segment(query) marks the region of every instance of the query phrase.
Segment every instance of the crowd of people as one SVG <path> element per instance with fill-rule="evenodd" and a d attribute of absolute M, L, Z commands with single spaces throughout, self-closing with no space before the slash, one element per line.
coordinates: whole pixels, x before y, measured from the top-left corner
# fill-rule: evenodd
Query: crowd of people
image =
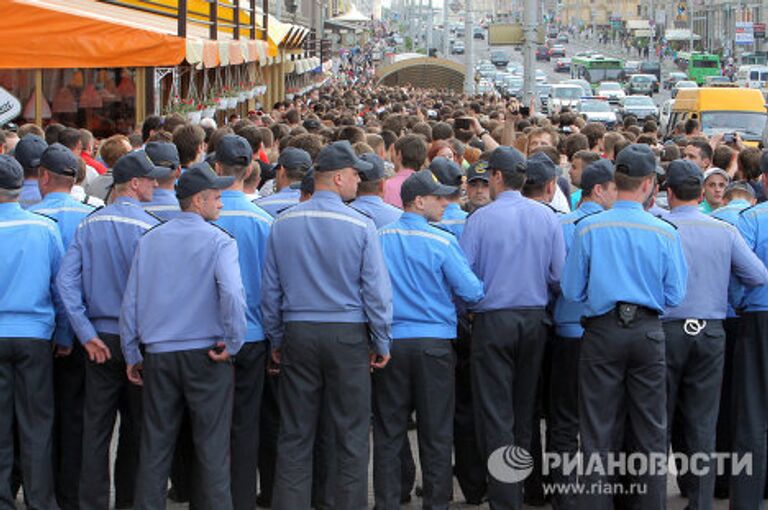
<path fill-rule="evenodd" d="M 679 124 L 670 140 L 661 140 L 656 122 L 628 116 L 611 131 L 566 109 L 545 117 L 512 99 L 400 87 L 363 88 L 337 83 L 218 126 L 212 121 L 194 126 L 178 116 L 148 117 L 134 135 L 97 140 L 86 130 L 51 124 L 44 129 L 29 123 L 0 136 L 0 471 L 0 508 L 13 508 L 21 486 L 27 509 L 102 510 L 115 507 L 160 510 L 169 498 L 197 509 L 366 509 L 371 436 L 375 508 L 393 510 L 414 497 L 415 470 L 408 429 L 417 429 L 423 508 L 446 509 L 452 500 L 515 509 L 550 498 L 554 509 L 666 508 L 666 473 L 638 474 L 645 489 L 629 497 L 589 489 L 612 480 L 606 473 L 551 470 L 551 481 L 588 488 L 544 495 L 540 466 L 528 480 L 508 483 L 488 471 L 488 456 L 510 446 L 522 448 L 540 464 L 543 451 L 607 459 L 613 451 L 652 454 L 730 452 L 752 455 L 754 470 L 731 477 L 712 468 L 677 480 L 690 509 L 712 509 L 714 496 L 731 499 L 732 509 L 758 508 L 764 495 L 768 415 L 768 204 L 768 153 L 734 139 L 704 135 L 695 119 Z M 119 415 L 117 455 L 112 466 L 110 446 Z M 463 495 L 453 492 L 454 475 Z"/>

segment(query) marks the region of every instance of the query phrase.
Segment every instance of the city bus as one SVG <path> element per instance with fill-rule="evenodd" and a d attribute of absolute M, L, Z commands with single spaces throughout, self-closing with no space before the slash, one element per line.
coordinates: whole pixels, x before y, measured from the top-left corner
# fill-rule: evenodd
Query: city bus
<path fill-rule="evenodd" d="M 701 52 L 679 52 L 677 58 L 677 63 L 679 68 L 687 73 L 689 80 L 694 81 L 700 86 L 704 85 L 706 76 L 719 76 L 722 74 L 720 57 L 718 55 Z"/>
<path fill-rule="evenodd" d="M 572 58 L 571 65 L 571 74 L 572 78 L 584 79 L 590 84 L 595 90 L 602 81 L 624 81 L 624 62 L 622 59 L 599 56 L 582 56 Z"/>

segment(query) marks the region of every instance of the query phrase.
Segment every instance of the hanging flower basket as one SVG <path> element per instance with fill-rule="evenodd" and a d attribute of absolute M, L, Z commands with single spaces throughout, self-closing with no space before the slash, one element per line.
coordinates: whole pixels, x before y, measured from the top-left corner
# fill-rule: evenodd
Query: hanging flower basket
<path fill-rule="evenodd" d="M 211 118 L 215 117 L 216 107 L 206 107 L 206 108 L 202 110 L 202 118 Z"/>
<path fill-rule="evenodd" d="M 196 111 L 191 111 L 186 114 L 187 118 L 191 123 L 195 124 L 199 124 L 201 120 L 202 116 L 202 110 L 194 110 Z"/>

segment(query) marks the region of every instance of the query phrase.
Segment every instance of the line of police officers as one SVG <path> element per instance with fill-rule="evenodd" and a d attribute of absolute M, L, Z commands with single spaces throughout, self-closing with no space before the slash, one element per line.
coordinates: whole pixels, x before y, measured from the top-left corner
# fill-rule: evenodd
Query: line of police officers
<path fill-rule="evenodd" d="M 161 197 L 157 185 L 180 170 L 174 145 L 156 142 L 121 158 L 115 166 L 112 204 L 95 211 L 67 197 L 78 168 L 73 154 L 57 143 L 45 149 L 36 161 L 44 200 L 29 212 L 18 206 L 24 171 L 16 160 L 0 155 L 0 410 L 0 498 L 0 507 L 13 508 L 14 429 L 18 435 L 19 463 L 28 508 L 106 508 L 109 503 L 109 446 L 118 410 L 139 447 L 133 506 L 142 509 L 162 509 L 182 415 L 188 412 L 194 445 L 198 508 L 255 508 L 261 401 L 268 363 L 278 372 L 279 429 L 272 507 L 291 510 L 312 506 L 313 453 L 320 434 L 333 445 L 333 459 L 313 459 L 333 474 L 322 490 L 333 508 L 358 509 L 367 507 L 368 430 L 373 413 L 375 502 L 378 509 L 398 508 L 402 497 L 401 462 L 410 413 L 416 411 L 425 508 L 447 508 L 452 496 L 451 450 L 456 443 L 457 476 L 473 502 L 482 497 L 486 459 L 496 449 L 514 444 L 531 451 L 537 393 L 547 340 L 553 322 L 550 448 L 563 452 L 604 456 L 628 444 L 633 451 L 664 454 L 672 415 L 680 412 L 688 453 L 713 452 L 729 291 L 744 323 L 734 354 L 734 449 L 754 454 L 755 472 L 732 479 L 732 508 L 756 508 L 762 499 L 768 396 L 768 270 L 768 204 L 743 209 L 735 226 L 698 212 L 702 173 L 687 161 L 674 161 L 667 172 L 671 213 L 665 222 L 642 210 L 655 186 L 656 159 L 646 145 L 630 145 L 619 154 L 615 166 L 602 159 L 583 170 L 581 206 L 571 214 L 558 216 L 546 205 L 521 195 L 527 179 L 546 190 L 554 177 L 553 164 L 505 146 L 494 150 L 487 163 L 471 168 L 470 182 L 481 206 L 486 182 L 493 202 L 467 215 L 458 209 L 462 171 L 452 161 L 438 159 L 402 184 L 403 213 L 383 203 L 384 164 L 374 155 L 356 156 L 348 142 L 331 143 L 313 161 L 300 149 L 285 150 L 278 163 L 285 186 L 268 212 L 244 198 L 243 181 L 251 175 L 253 151 L 245 139 L 229 134 L 220 140 L 212 163 L 194 164 L 180 174 L 165 222 L 144 208 Z M 83 417 L 57 436 L 57 450 L 73 452 L 82 445 L 79 475 L 56 468 L 56 479 L 69 475 L 70 484 L 54 491 L 51 436 L 56 408 L 60 421 L 76 421 L 65 406 L 76 406 L 75 388 L 84 388 Z M 522 508 L 524 486 L 487 478 L 490 508 Z M 470 366 L 460 363 L 456 381 L 470 379 L 471 397 L 454 379 L 458 316 L 471 321 Z M 712 508 L 713 473 L 695 478 L 687 489 L 689 508 Z M 578 497 L 555 496 L 556 508 L 612 508 L 611 495 L 586 492 Z M 665 508 L 667 490 L 663 476 L 647 474 L 640 508 Z M 301 204 L 294 186 L 313 163 L 314 194 Z M 86 367 L 72 363 L 54 372 L 50 341 L 57 361 L 81 355 Z M 454 415 L 457 431 L 474 430 L 476 444 L 454 436 Z M 581 482 L 603 481 L 598 472 Z"/>

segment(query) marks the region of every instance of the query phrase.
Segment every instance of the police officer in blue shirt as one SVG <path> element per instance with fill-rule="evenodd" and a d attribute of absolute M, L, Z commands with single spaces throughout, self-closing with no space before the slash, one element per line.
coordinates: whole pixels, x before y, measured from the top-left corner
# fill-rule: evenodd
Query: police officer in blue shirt
<path fill-rule="evenodd" d="M 235 372 L 234 405 L 231 438 L 231 477 L 233 508 L 251 510 L 256 507 L 256 483 L 254 475 L 257 471 L 260 436 L 259 432 L 260 412 L 268 353 L 268 344 L 265 339 L 260 306 L 262 272 L 268 236 L 273 219 L 268 213 L 248 200 L 243 191 L 243 184 L 253 170 L 251 146 L 245 138 L 235 135 L 225 135 L 217 143 L 215 168 L 218 175 L 234 177 L 233 184 L 222 192 L 222 208 L 216 223 L 232 235 L 237 242 L 240 270 L 246 295 L 247 332 L 244 338 L 244 344 L 234 361 Z"/>
<path fill-rule="evenodd" d="M 109 471 L 109 446 L 120 399 L 128 400 L 126 412 L 121 412 L 121 422 L 130 422 L 131 439 L 138 445 L 141 404 L 141 394 L 139 388 L 130 384 L 125 376 L 125 363 L 120 347 L 118 320 L 124 291 L 137 242 L 142 235 L 161 221 L 142 209 L 142 202 L 150 201 L 158 178 L 166 178 L 170 172 L 169 168 L 155 166 L 144 151 L 134 151 L 120 158 L 113 169 L 113 203 L 96 211 L 82 221 L 64 258 L 56 282 L 73 329 L 87 353 L 83 443 L 83 459 L 80 480 L 80 509 L 85 510 L 102 510 L 108 506 L 110 492 Z M 137 461 L 138 451 L 130 451 Z"/>
<path fill-rule="evenodd" d="M 667 451 L 666 432 L 667 425 L 664 335 L 658 316 L 665 308 L 680 305 L 685 294 L 687 268 L 678 233 L 672 225 L 644 211 L 642 204 L 653 191 L 656 164 L 654 155 L 647 145 L 633 144 L 622 150 L 616 160 L 615 180 L 618 190 L 618 199 L 611 210 L 585 217 L 577 224 L 562 280 L 562 292 L 566 300 L 585 304 L 584 334 L 581 345 L 579 369 L 579 426 L 582 449 L 587 463 L 592 455 L 599 455 L 604 466 L 618 436 L 623 438 L 625 427 L 625 412 L 639 451 L 663 457 Z M 649 470 L 640 483 L 646 483 L 647 492 L 639 497 L 642 509 L 662 509 L 666 507 L 666 479 L 662 472 Z M 612 495 L 600 491 L 588 490 L 578 496 L 579 509 L 610 508 Z M 585 473 L 585 488 L 605 482 L 605 473 L 594 469 Z"/>
<path fill-rule="evenodd" d="M 182 211 L 177 217 L 146 232 L 138 243 L 127 283 L 120 316 L 121 345 L 128 379 L 136 385 L 143 385 L 145 402 L 142 425 L 141 452 L 134 508 L 144 510 L 164 508 L 168 478 L 177 432 L 186 406 L 192 418 L 192 429 L 200 471 L 199 477 L 205 508 L 233 509 L 230 488 L 230 432 L 233 402 L 234 375 L 231 359 L 240 350 L 247 331 L 245 293 L 240 273 L 237 243 L 229 233 L 207 222 L 217 220 L 221 206 L 221 190 L 233 185 L 234 177 L 218 177 L 206 162 L 191 166 L 179 179 L 177 194 Z M 146 349 L 144 354 L 139 350 L 140 343 Z M 169 299 L 169 295 L 178 295 L 180 299 Z M 182 298 L 185 306 L 178 306 Z"/>
<path fill-rule="evenodd" d="M 731 507 L 736 510 L 757 508 L 762 504 L 766 473 L 766 429 L 768 425 L 768 381 L 765 376 L 768 371 L 768 350 L 765 345 L 768 334 L 768 285 L 747 289 L 742 300 L 742 334 L 734 350 L 732 391 L 733 409 L 732 421 L 733 427 L 733 451 L 742 458 L 747 454 L 752 454 L 752 466 L 756 466 L 752 473 L 743 472 L 731 478 Z M 768 263 L 768 201 L 742 211 L 739 218 L 738 228 L 748 245 L 764 263 Z M 761 158 L 762 183 L 768 183 L 768 151 L 764 151 Z"/>
<path fill-rule="evenodd" d="M 704 181 L 700 168 L 688 160 L 674 160 L 667 167 L 667 194 L 671 211 L 666 219 L 676 226 L 680 235 L 688 268 L 686 297 L 680 305 L 666 309 L 662 318 L 666 341 L 667 387 L 667 407 L 670 418 L 679 412 L 687 455 L 708 454 L 714 451 L 717 415 L 724 360 L 725 334 L 722 323 L 726 316 L 729 278 L 732 273 L 743 285 L 755 286 L 768 284 L 768 271 L 763 264 L 747 246 L 735 227 L 701 212 L 698 207 Z M 694 473 L 685 481 L 690 509 L 711 509 L 715 478 L 715 463 L 708 463 L 708 457 L 698 465 L 705 473 L 699 476 Z"/>
<path fill-rule="evenodd" d="M 566 300 L 560 293 L 555 301 L 554 312 L 555 335 L 551 342 L 551 358 L 549 388 L 548 429 L 549 450 L 555 453 L 575 455 L 578 450 L 579 413 L 578 406 L 578 372 L 580 341 L 584 331 L 579 321 L 584 314 L 584 305 Z M 566 248 L 568 252 L 572 244 L 576 226 L 581 219 L 611 208 L 616 199 L 613 163 L 606 159 L 600 159 L 587 166 L 583 171 L 581 181 L 581 198 L 579 207 L 575 211 L 558 217 L 562 226 Z M 553 504 L 558 509 L 572 509 L 576 507 L 575 497 L 556 492 Z M 559 467 L 552 470 L 552 482 L 561 484 L 576 483 L 576 472 L 565 475 Z"/>
<path fill-rule="evenodd" d="M 42 199 L 37 182 L 38 168 L 42 154 L 48 145 L 43 138 L 33 134 L 28 134 L 21 139 L 16 145 L 14 152 L 14 156 L 21 165 L 24 170 L 24 181 L 19 202 L 22 208 L 27 208 L 41 201 Z"/>
<path fill-rule="evenodd" d="M 357 198 L 350 203 L 351 207 L 367 215 L 373 220 L 376 227 L 380 228 L 399 219 L 402 214 L 401 210 L 383 201 L 384 185 L 386 174 L 383 160 L 374 153 L 365 153 L 359 157 L 372 165 L 372 169 L 365 172 L 360 172 L 360 181 L 357 191 Z"/>
<path fill-rule="evenodd" d="M 312 444 L 321 414 L 331 422 L 338 443 L 336 509 L 363 509 L 367 503 L 368 429 L 370 414 L 370 367 L 383 368 L 390 359 L 391 289 L 375 226 L 370 219 L 344 204 L 355 197 L 359 180 L 358 171 L 370 171 L 371 165 L 359 159 L 347 141 L 332 143 L 321 150 L 315 163 L 315 192 L 312 198 L 282 213 L 273 224 L 268 243 L 262 286 L 262 311 L 266 335 L 271 344 L 273 361 L 282 363 L 278 396 L 281 417 L 273 507 L 278 510 L 309 509 L 312 478 Z"/>
<path fill-rule="evenodd" d="M 522 192 L 523 196 L 549 206 L 555 194 L 557 187 L 557 167 L 545 153 L 541 152 L 537 152 L 529 157 L 526 163 L 526 180 Z"/>
<path fill-rule="evenodd" d="M 551 289 L 557 290 L 565 255 L 563 234 L 556 215 L 549 207 L 523 197 L 520 192 L 525 182 L 525 158 L 518 150 L 508 147 L 499 147 L 492 152 L 488 164 L 492 203 L 476 211 L 468 218 L 460 243 L 474 272 L 485 283 L 485 298 L 468 308 L 475 313 L 472 337 L 471 366 L 473 395 L 477 411 L 476 427 L 482 453 L 486 459 L 496 450 L 514 445 L 529 450 L 531 441 L 536 394 L 549 318 L 545 310 Z M 490 477 L 488 495 L 493 508 L 522 508 L 522 488 L 520 483 L 507 484 Z"/>
<path fill-rule="evenodd" d="M 269 196 L 255 200 L 254 203 L 265 210 L 274 217 L 280 212 L 300 202 L 300 185 L 303 177 L 312 165 L 312 160 L 309 153 L 300 148 L 288 147 L 281 152 L 278 158 L 276 174 L 276 183 L 278 192 Z"/>
<path fill-rule="evenodd" d="M 452 458 L 454 393 L 454 352 L 450 341 L 456 337 L 457 325 L 453 295 L 471 304 L 483 298 L 483 284 L 472 272 L 454 236 L 427 223 L 439 221 L 457 188 L 440 184 L 430 170 L 422 170 L 407 178 L 400 191 L 405 211 L 399 220 L 380 229 L 379 234 L 393 289 L 392 361 L 384 369 L 374 373 L 374 482 L 376 507 L 382 509 L 399 508 L 401 497 L 400 451 L 407 432 L 407 421 L 413 406 L 416 411 L 424 489 L 423 508 L 447 508 L 452 494 Z"/>
<path fill-rule="evenodd" d="M 144 150 L 154 165 L 171 169 L 168 177 L 158 180 L 158 186 L 154 189 L 152 199 L 149 203 L 142 204 L 145 210 L 150 212 L 164 220 L 168 220 L 178 215 L 180 210 L 174 187 L 181 174 L 181 165 L 178 150 L 175 144 L 168 142 L 151 141 L 146 144 Z"/>
<path fill-rule="evenodd" d="M 54 466 L 57 500 L 63 509 L 78 508 L 78 490 L 82 448 L 83 411 L 85 384 L 85 353 L 79 342 L 70 342 L 71 349 L 58 349 L 54 364 L 54 391 L 56 415 L 54 437 L 56 442 Z M 70 192 L 77 174 L 78 162 L 72 151 L 60 144 L 56 143 L 45 149 L 40 159 L 37 182 L 43 197 L 42 201 L 29 207 L 29 210 L 55 219 L 66 251 L 71 242 L 79 223 L 95 209 L 72 198 Z"/>
<path fill-rule="evenodd" d="M 464 175 L 460 166 L 452 160 L 442 157 L 436 157 L 431 162 L 429 168 L 441 184 L 457 188 L 455 192 L 451 197 L 448 197 L 449 203 L 445 210 L 441 220 L 436 224 L 439 226 L 451 232 L 458 240 L 461 237 L 468 213 L 461 209 L 461 197 Z"/>
<path fill-rule="evenodd" d="M 51 462 L 54 413 L 51 342 L 55 330 L 57 348 L 69 349 L 71 338 L 67 333 L 66 319 L 57 297 L 54 281 L 63 253 L 62 241 L 54 220 L 21 209 L 19 202 L 25 171 L 15 159 L 7 155 L 0 155 L 0 286 L 0 362 L 0 454 L 0 507 L 15 508 L 15 497 L 11 490 L 11 474 L 14 457 L 14 429 L 18 435 L 19 456 L 27 508 L 46 509 L 58 508 L 54 496 L 53 471 Z"/>

